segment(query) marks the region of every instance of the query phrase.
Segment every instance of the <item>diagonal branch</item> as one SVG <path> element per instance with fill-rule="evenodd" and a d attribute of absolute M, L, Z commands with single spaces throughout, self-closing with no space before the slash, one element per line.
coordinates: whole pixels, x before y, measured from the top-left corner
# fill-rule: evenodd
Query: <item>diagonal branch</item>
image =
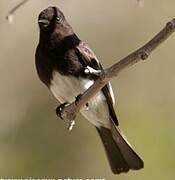
<path fill-rule="evenodd" d="M 10 24 L 11 22 L 12 24 L 13 18 L 13 14 L 22 6 L 28 1 L 30 0 L 23 0 L 20 2 L 14 7 L 9 11 L 6 17 L 6 18 Z"/>
<path fill-rule="evenodd" d="M 137 2 L 141 8 L 144 6 L 144 0 L 137 0 Z"/>
<path fill-rule="evenodd" d="M 62 109 L 62 117 L 71 121 L 72 123 L 76 116 L 76 115 L 82 107 L 84 107 L 88 101 L 92 99 L 108 82 L 110 79 L 116 76 L 122 71 L 126 68 L 137 63 L 138 61 L 147 59 L 151 52 L 155 49 L 169 37 L 175 30 L 175 19 L 171 20 L 173 21 L 168 22 L 164 28 L 147 43 L 143 46 L 118 62 L 110 67 L 104 70 L 104 72 L 94 83 L 94 84 L 83 93 L 80 98 L 70 104 L 66 106 Z"/>
<path fill-rule="evenodd" d="M 12 23 L 13 21 L 13 17 L 14 13 L 28 1 L 30 0 L 22 0 L 10 10 L 7 15 L 6 18 L 9 23 Z M 140 7 L 143 7 L 144 5 L 144 0 L 136 0 Z"/>
<path fill-rule="evenodd" d="M 11 24 L 13 21 L 13 16 L 16 11 L 20 8 L 27 2 L 30 0 L 21 0 L 18 4 L 13 7 L 8 13 L 6 17 L 7 21 Z M 144 0 L 136 0 L 140 7 L 143 7 L 144 3 Z"/>

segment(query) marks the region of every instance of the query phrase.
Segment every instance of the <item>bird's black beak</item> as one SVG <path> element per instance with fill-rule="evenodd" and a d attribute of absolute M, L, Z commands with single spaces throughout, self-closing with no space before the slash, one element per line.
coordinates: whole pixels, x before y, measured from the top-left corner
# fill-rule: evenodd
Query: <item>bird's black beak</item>
<path fill-rule="evenodd" d="M 39 21 L 38 19 L 38 23 L 41 28 L 45 28 L 49 26 L 50 22 L 48 20 L 44 19 L 40 19 Z"/>

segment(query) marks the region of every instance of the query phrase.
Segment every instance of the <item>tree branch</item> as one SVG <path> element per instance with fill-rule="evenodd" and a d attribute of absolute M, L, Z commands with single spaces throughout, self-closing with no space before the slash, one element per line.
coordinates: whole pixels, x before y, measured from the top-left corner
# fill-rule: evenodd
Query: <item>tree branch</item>
<path fill-rule="evenodd" d="M 28 1 L 30 0 L 21 0 L 16 6 L 15 4 L 15 8 L 14 6 L 8 13 L 6 17 L 7 21 L 11 24 L 13 21 L 13 17 L 15 12 L 21 7 Z M 136 1 L 139 5 L 141 7 L 145 6 L 144 5 L 144 0 L 136 0 Z"/>
<path fill-rule="evenodd" d="M 122 71 L 128 67 L 137 63 L 138 61 L 147 59 L 151 52 L 156 48 L 170 36 L 175 30 L 175 19 L 171 20 L 173 21 L 168 22 L 164 28 L 147 43 L 143 46 L 119 61 L 119 62 L 104 70 L 104 71 L 100 77 L 94 82 L 94 84 L 83 93 L 80 98 L 70 104 L 66 106 L 62 109 L 62 116 L 65 120 L 66 119 L 70 120 L 70 126 L 80 109 L 86 105 L 86 103 L 94 97 L 108 82 L 110 79 L 116 76 Z"/>
<path fill-rule="evenodd" d="M 137 0 L 137 2 L 142 9 L 144 5 L 144 0 Z"/>
<path fill-rule="evenodd" d="M 13 14 L 22 6 L 28 1 L 30 0 L 23 0 L 20 2 L 14 7 L 9 11 L 6 17 L 6 18 L 10 24 L 11 23 L 13 22 Z"/>

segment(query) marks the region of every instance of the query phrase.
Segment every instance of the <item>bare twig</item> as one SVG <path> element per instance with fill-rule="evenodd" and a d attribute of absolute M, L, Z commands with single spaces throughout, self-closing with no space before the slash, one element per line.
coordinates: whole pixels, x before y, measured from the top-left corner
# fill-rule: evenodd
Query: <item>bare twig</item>
<path fill-rule="evenodd" d="M 10 24 L 11 23 L 13 22 L 13 16 L 16 11 L 28 1 L 30 0 L 23 0 L 20 2 L 14 7 L 10 10 L 6 17 L 6 18 Z"/>
<path fill-rule="evenodd" d="M 141 8 L 144 6 L 144 0 L 137 0 L 137 2 Z"/>
<path fill-rule="evenodd" d="M 84 107 L 86 103 L 90 100 L 107 84 L 110 79 L 116 76 L 122 71 L 126 68 L 138 62 L 138 61 L 147 59 L 151 52 L 156 48 L 170 36 L 175 30 L 175 19 L 171 20 L 173 21 L 168 22 L 164 28 L 147 43 L 143 46 L 118 62 L 110 67 L 104 70 L 104 72 L 94 83 L 90 88 L 86 90 L 76 102 L 73 102 L 69 105 L 64 107 L 62 111 L 62 117 L 65 119 L 71 120 L 75 119 L 76 115 L 82 107 Z"/>
<path fill-rule="evenodd" d="M 18 4 L 9 11 L 6 17 L 7 21 L 11 24 L 13 21 L 13 17 L 15 12 L 21 7 L 28 1 L 30 0 L 21 0 Z M 143 7 L 144 3 L 144 0 L 136 0 L 140 7 Z"/>

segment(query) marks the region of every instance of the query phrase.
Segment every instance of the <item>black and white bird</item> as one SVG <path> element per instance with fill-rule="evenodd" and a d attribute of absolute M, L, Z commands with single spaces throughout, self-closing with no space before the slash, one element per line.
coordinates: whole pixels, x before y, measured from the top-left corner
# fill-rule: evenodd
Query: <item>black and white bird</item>
<path fill-rule="evenodd" d="M 37 48 L 35 57 L 36 61 L 36 68 L 40 79 L 49 89 L 58 101 L 62 103 L 74 101 L 76 97 L 87 89 L 93 84 L 97 77 L 95 73 L 102 69 L 102 67 L 95 55 L 88 45 L 80 40 L 66 20 L 64 14 L 56 7 L 48 7 L 39 14 L 38 20 L 40 31 L 39 43 Z M 80 112 L 87 120 L 95 126 L 101 138 L 113 173 L 118 174 L 122 172 L 128 172 L 130 169 L 135 170 L 143 168 L 143 162 L 141 159 L 131 147 L 118 128 L 118 121 L 114 109 L 114 105 L 115 101 L 113 91 L 110 83 L 108 83 L 93 99 L 88 102 L 87 107 L 82 108 Z"/>

